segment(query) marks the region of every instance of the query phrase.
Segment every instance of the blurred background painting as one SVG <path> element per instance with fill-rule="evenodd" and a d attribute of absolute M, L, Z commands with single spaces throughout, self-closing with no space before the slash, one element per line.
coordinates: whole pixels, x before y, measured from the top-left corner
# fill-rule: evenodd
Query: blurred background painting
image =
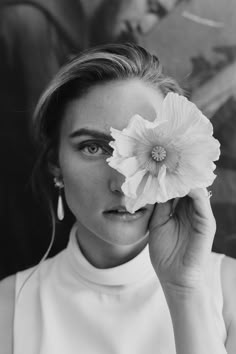
<path fill-rule="evenodd" d="M 206 115 L 211 120 L 214 127 L 214 134 L 221 144 L 221 157 L 217 164 L 217 169 L 216 173 L 218 176 L 211 189 L 213 193 L 212 204 L 217 223 L 217 232 L 214 246 L 214 250 L 236 257 L 236 19 L 236 2 L 232 0 L 227 1 L 217 0 L 191 0 L 180 4 L 142 41 L 143 45 L 158 55 L 166 70 L 170 75 L 174 76 L 185 89 L 188 96 Z"/>
<path fill-rule="evenodd" d="M 236 20 L 236 0 L 34 0 L 30 1 L 12 0 L 0 0 L 0 105 L 1 119 L 0 142 L 1 169 L 0 182 L 0 220 L 1 238 L 0 261 L 0 278 L 37 263 L 42 257 L 50 243 L 51 227 L 46 211 L 33 196 L 30 187 L 30 178 L 36 155 L 30 136 L 30 124 L 35 105 L 41 93 L 60 66 L 77 53 L 91 46 L 112 42 L 135 42 L 143 46 L 159 57 L 165 72 L 174 77 L 185 90 L 186 94 L 211 120 L 214 126 L 215 137 L 220 140 L 222 155 L 217 164 L 217 178 L 211 189 L 213 193 L 212 204 L 217 223 L 217 231 L 214 247 L 215 251 L 225 253 L 236 258 Z M 58 226 L 57 237 L 50 255 L 55 254 L 66 245 L 68 234 L 72 221 L 69 216 Z"/>

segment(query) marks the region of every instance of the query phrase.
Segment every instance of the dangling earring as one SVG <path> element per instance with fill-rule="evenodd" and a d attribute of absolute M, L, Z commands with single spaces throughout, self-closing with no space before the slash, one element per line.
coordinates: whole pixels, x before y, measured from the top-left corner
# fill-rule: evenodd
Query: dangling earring
<path fill-rule="evenodd" d="M 64 188 L 64 184 L 62 180 L 58 180 L 60 179 L 58 177 L 54 177 L 54 183 L 56 188 L 58 188 L 58 199 L 57 210 L 57 214 L 58 220 L 62 221 L 64 218 L 64 209 L 62 197 L 62 189 Z"/>

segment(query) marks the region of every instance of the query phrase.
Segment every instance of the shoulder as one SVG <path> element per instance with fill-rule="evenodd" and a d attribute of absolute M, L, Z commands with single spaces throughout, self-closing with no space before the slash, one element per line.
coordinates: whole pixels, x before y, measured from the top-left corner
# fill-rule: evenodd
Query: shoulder
<path fill-rule="evenodd" d="M 235 283 L 236 279 L 236 259 L 226 256 L 225 256 L 222 261 L 222 269 L 221 271 L 223 284 L 227 287 L 230 286 L 230 285 L 233 280 Z M 236 282 L 235 285 L 236 287 Z"/>
<path fill-rule="evenodd" d="M 226 348 L 228 353 L 235 353 L 236 341 L 235 332 L 236 334 L 236 303 L 235 299 L 236 295 L 236 260 L 227 256 L 223 258 L 221 270 L 222 289 L 223 293 L 224 303 L 223 310 L 223 314 L 226 326 L 227 332 Z"/>
<path fill-rule="evenodd" d="M 1 348 L 4 347 L 4 353 L 11 353 L 12 351 L 13 326 L 14 309 L 15 299 L 15 282 L 16 276 L 14 275 L 0 281 L 0 338 Z"/>
<path fill-rule="evenodd" d="M 9 314 L 9 310 L 13 307 L 14 307 L 15 295 L 15 285 L 16 275 L 14 275 L 9 277 L 8 277 L 0 281 L 0 319 L 2 319 L 2 316 Z"/>
<path fill-rule="evenodd" d="M 235 333 L 236 331 L 236 300 L 235 302 L 236 294 L 236 260 L 230 257 L 225 256 L 222 262 L 221 274 L 222 284 L 223 297 L 224 299 L 223 314 L 227 330 L 227 336 L 226 347 L 229 353 L 235 353 L 236 341 Z"/>
<path fill-rule="evenodd" d="M 236 321 L 236 300 L 235 302 L 236 294 L 236 259 L 230 258 L 232 257 L 225 256 L 222 261 L 221 273 L 222 287 L 224 302 L 224 312 L 227 319 L 228 319 L 232 316 L 234 316 Z"/>

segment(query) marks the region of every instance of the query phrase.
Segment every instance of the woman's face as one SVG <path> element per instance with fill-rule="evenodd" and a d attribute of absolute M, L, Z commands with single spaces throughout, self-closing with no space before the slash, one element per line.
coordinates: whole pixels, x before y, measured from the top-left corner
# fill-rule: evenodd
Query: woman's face
<path fill-rule="evenodd" d="M 81 98 L 71 101 L 66 107 L 60 135 L 59 157 L 60 171 L 65 185 L 65 197 L 69 207 L 77 219 L 79 227 L 85 232 L 106 242 L 116 245 L 131 245 L 143 239 L 148 229 L 148 224 L 154 205 L 149 205 L 132 215 L 125 211 L 125 197 L 121 189 L 125 177 L 109 166 L 106 160 L 112 152 L 108 144 L 111 139 L 110 132 L 110 127 L 121 130 L 127 126 L 131 117 L 135 114 L 139 114 L 149 121 L 153 121 L 156 115 L 155 111 L 159 108 L 163 100 L 163 95 L 139 80 L 134 79 L 125 81 L 117 81 L 96 86 Z"/>

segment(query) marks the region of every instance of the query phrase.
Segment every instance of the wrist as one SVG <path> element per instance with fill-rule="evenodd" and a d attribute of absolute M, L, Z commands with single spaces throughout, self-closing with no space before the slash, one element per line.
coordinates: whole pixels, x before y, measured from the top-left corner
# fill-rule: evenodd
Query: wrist
<path fill-rule="evenodd" d="M 175 305 L 188 304 L 186 303 L 192 304 L 196 303 L 196 304 L 204 302 L 209 300 L 209 292 L 206 284 L 204 283 L 199 283 L 193 287 L 189 287 L 168 283 L 164 283 L 166 284 L 162 284 L 162 286 L 166 299 L 168 303 Z"/>

